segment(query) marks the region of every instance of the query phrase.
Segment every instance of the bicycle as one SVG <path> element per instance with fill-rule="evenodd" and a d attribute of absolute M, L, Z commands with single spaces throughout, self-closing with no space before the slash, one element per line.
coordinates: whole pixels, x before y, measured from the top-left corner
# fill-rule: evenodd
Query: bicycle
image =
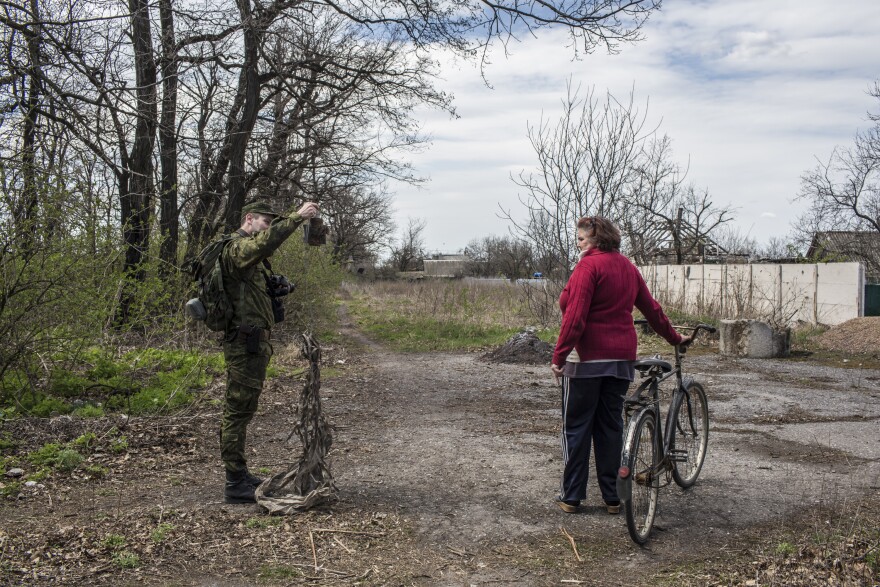
<path fill-rule="evenodd" d="M 646 380 L 624 402 L 626 421 L 624 443 L 617 481 L 618 496 L 623 505 L 628 531 L 634 542 L 641 545 L 646 543 L 652 530 L 657 509 L 659 488 L 669 484 L 669 475 L 683 490 L 693 486 L 701 470 L 706 454 L 708 439 L 709 414 L 705 390 L 697 381 L 682 375 L 682 357 L 687 347 L 675 345 L 675 366 L 656 357 L 636 361 L 634 366 Z M 661 419 L 659 384 L 672 377 L 676 377 L 677 385 L 673 391 L 666 418 L 664 435 Z M 680 330 L 692 331 L 694 340 L 702 329 L 713 334 L 717 329 L 705 324 L 700 324 L 695 327 L 675 327 Z M 648 324 L 640 319 L 636 324 Z"/>

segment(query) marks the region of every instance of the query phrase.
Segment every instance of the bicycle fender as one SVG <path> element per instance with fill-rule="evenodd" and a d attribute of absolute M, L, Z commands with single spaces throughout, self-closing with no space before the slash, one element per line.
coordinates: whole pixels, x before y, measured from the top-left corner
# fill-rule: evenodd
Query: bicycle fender
<path fill-rule="evenodd" d="M 630 416 L 629 423 L 626 428 L 621 459 L 621 466 L 625 466 L 629 467 L 631 457 L 626 448 L 631 445 L 630 441 L 635 432 L 635 428 L 634 423 L 639 421 L 643 413 L 653 411 L 652 407 L 643 407 Z M 631 489 L 633 473 L 631 469 L 629 476 L 625 479 L 621 478 L 618 472 L 616 483 L 616 487 L 618 498 L 622 502 L 629 501 L 631 494 Z"/>
<path fill-rule="evenodd" d="M 625 479 L 624 479 L 618 475 L 616 481 L 616 488 L 618 499 L 622 502 L 628 501 L 631 496 L 632 473 Z"/>

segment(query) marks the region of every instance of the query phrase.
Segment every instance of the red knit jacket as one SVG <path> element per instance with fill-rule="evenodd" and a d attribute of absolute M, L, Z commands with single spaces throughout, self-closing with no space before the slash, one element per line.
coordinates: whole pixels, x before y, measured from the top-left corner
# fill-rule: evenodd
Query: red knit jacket
<path fill-rule="evenodd" d="M 562 316 L 562 325 L 553 356 L 553 364 L 561 367 L 574 347 L 582 361 L 601 360 L 636 360 L 637 337 L 633 323 L 632 311 L 634 306 L 640 310 L 654 330 L 671 344 L 678 344 L 683 339 L 673 328 L 658 302 L 652 297 L 640 273 L 628 258 L 617 252 L 606 252 L 594 248 L 586 252 L 576 266 L 559 299 Z"/>

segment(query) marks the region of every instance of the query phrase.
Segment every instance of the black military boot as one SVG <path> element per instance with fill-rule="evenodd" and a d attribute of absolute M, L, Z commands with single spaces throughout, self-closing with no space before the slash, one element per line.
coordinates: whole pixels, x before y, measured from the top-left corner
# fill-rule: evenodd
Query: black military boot
<path fill-rule="evenodd" d="M 247 476 L 247 471 L 234 472 L 226 471 L 226 482 L 224 494 L 224 499 L 226 503 L 231 503 L 235 504 L 244 503 L 255 503 L 255 486 L 250 483 Z"/>
<path fill-rule="evenodd" d="M 256 487 L 260 485 L 264 480 L 252 474 L 247 470 L 245 470 L 245 475 L 246 479 L 252 486 Z"/>

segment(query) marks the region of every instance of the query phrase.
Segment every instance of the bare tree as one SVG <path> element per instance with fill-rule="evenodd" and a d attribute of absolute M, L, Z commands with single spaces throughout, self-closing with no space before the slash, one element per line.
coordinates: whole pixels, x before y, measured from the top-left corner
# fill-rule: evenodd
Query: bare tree
<path fill-rule="evenodd" d="M 538 256 L 554 264 L 551 271 L 567 271 L 576 258 L 574 235 L 577 219 L 589 215 L 601 215 L 612 218 L 621 217 L 621 208 L 635 178 L 634 171 L 645 140 L 654 132 L 645 128 L 646 114 L 634 106 L 634 93 L 630 92 L 625 101 L 620 101 L 608 92 L 601 98 L 593 87 L 588 89 L 584 98 L 569 82 L 563 104 L 563 113 L 555 123 L 542 119 L 537 127 L 529 126 L 528 134 L 538 160 L 537 171 L 520 173 L 513 181 L 526 192 L 519 198 L 527 213 L 526 220 L 521 223 L 510 210 L 502 210 L 503 215 L 512 222 L 516 235 L 530 243 Z"/>
<path fill-rule="evenodd" d="M 676 264 L 684 263 L 686 258 L 705 257 L 707 247 L 713 241 L 712 234 L 733 218 L 732 206 L 719 206 L 713 202 L 707 188 L 701 189 L 686 181 L 687 169 L 676 164 L 672 158 L 671 141 L 667 135 L 651 140 L 640 154 L 634 169 L 635 180 L 628 186 L 632 189 L 625 197 L 627 213 L 622 220 L 629 242 L 631 252 L 637 263 L 646 263 L 651 255 L 663 250 L 670 251 Z"/>
<path fill-rule="evenodd" d="M 880 114 L 869 114 L 874 123 L 873 127 L 856 133 L 852 147 L 835 147 L 826 163 L 820 162 L 802 176 L 800 192 L 796 198 L 808 203 L 809 209 L 793 225 L 802 244 L 808 242 L 816 231 L 839 230 L 880 232 Z M 876 83 L 871 93 L 880 101 L 880 84 Z"/>
<path fill-rule="evenodd" d="M 307 5 L 283 1 L 221 0 L 212 3 L 130 0 L 121 4 L 9 0 L 1 12 L 0 98 L 3 160 L 9 164 L 3 173 L 14 188 L 3 196 L 16 199 L 10 212 L 18 221 L 15 231 L 26 241 L 29 223 L 44 217 L 50 230 L 63 231 L 65 222 L 50 194 L 62 194 L 68 208 L 103 214 L 82 223 L 95 232 L 114 226 L 120 235 L 125 279 L 116 313 L 119 323 L 130 321 L 132 296 L 141 288 L 155 260 L 149 257 L 150 239 L 159 236 L 160 271 L 169 278 L 178 255 L 181 221 L 189 254 L 220 229 L 236 227 L 245 198 L 258 195 L 285 206 L 305 197 L 325 202 L 341 193 L 368 193 L 386 177 L 419 181 L 399 153 L 424 144 L 415 119 L 416 107 L 427 105 L 452 112 L 451 97 L 435 88 L 437 49 L 479 59 L 494 42 L 507 43 L 520 34 L 550 26 L 566 29 L 576 51 L 617 50 L 621 43 L 637 41 L 646 19 L 659 7 L 659 0 L 488 3 L 478 0 L 325 0 Z M 90 184 L 88 192 L 76 192 L 80 180 Z"/>
<path fill-rule="evenodd" d="M 325 191 L 322 212 L 330 227 L 334 258 L 341 263 L 350 259 L 356 263 L 362 263 L 375 257 L 383 248 L 387 248 L 393 244 L 392 202 L 390 194 L 381 190 L 369 190 L 365 188 L 344 188 Z"/>
<path fill-rule="evenodd" d="M 427 223 L 424 219 L 409 218 L 406 227 L 402 230 L 398 240 L 392 245 L 389 263 L 399 272 L 407 271 L 420 270 L 425 253 L 425 246 L 423 233 Z"/>
<path fill-rule="evenodd" d="M 493 277 L 502 276 L 512 280 L 531 276 L 534 261 L 531 248 L 526 241 L 508 236 L 501 237 L 489 236 L 481 239 L 476 239 L 470 242 L 463 252 L 468 256 L 468 272 L 474 276 L 485 277 Z"/>

